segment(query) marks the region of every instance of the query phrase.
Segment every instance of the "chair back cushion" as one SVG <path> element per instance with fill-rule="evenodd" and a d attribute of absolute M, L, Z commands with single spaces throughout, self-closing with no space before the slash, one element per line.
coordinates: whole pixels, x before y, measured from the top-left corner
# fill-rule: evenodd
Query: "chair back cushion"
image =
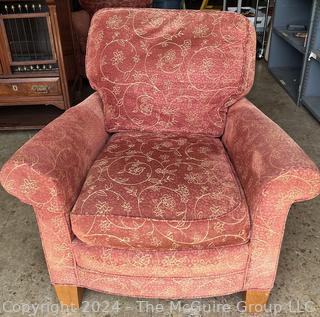
<path fill-rule="evenodd" d="M 102 9 L 94 15 L 88 37 L 86 63 L 86 71 L 92 87 L 98 91 L 103 101 L 107 132 L 116 132 L 128 130 L 155 132 L 159 131 L 208 134 L 221 137 L 225 125 L 227 108 L 248 93 L 253 83 L 255 60 L 255 31 L 247 19 L 235 13 L 150 9 Z"/>

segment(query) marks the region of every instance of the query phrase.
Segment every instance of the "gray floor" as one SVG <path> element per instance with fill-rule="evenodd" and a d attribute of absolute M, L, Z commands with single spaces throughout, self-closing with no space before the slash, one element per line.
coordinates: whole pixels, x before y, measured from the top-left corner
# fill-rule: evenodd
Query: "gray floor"
<path fill-rule="evenodd" d="M 199 308 L 182 311 L 174 310 L 170 312 L 170 302 L 157 300 L 149 301 L 155 310 L 155 304 L 163 304 L 164 310 L 159 306 L 159 312 L 140 310 L 136 299 L 112 296 L 86 290 L 84 297 L 84 304 L 79 312 L 69 312 L 64 309 L 59 309 L 55 314 L 57 300 L 50 284 L 43 255 L 35 220 L 31 207 L 23 204 L 0 189 L 0 316 L 22 316 L 21 308 L 28 311 L 24 316 L 31 316 L 37 306 L 29 305 L 41 305 L 36 316 L 180 316 L 239 316 L 239 313 L 212 313 L 214 304 L 228 303 L 235 310 L 238 302 L 242 300 L 241 294 L 203 300 L 199 301 L 208 312 L 199 312 Z M 320 198 L 293 206 L 288 219 L 281 255 L 276 283 L 270 299 L 273 309 L 278 309 L 276 304 L 282 305 L 282 312 L 276 316 L 320 316 Z M 257 72 L 255 85 L 249 97 L 259 108 L 282 127 L 288 134 L 292 136 L 315 162 L 320 166 L 320 126 L 305 109 L 297 107 L 267 72 L 265 62 L 260 62 L 257 67 Z M 35 134 L 32 130 L 23 132 L 0 132 L 0 167 L 7 158 L 27 140 Z M 300 312 L 305 304 L 312 312 Z M 52 312 L 47 314 L 48 309 L 45 304 L 53 304 L 50 308 Z M 99 313 L 93 313 L 95 309 L 99 308 L 97 302 L 101 304 Z M 264 313 L 259 316 L 275 316 L 272 313 Z M 108 303 L 114 307 L 106 313 Z M 14 309 L 21 312 L 5 312 Z M 183 304 L 190 303 L 192 301 L 183 301 Z M 117 303 L 119 303 L 119 312 L 117 313 Z"/>

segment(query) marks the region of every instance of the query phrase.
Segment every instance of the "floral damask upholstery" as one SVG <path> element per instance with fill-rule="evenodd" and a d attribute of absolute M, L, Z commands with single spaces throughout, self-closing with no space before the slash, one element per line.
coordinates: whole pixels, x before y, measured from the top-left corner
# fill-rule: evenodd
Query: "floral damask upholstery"
<path fill-rule="evenodd" d="M 215 249 L 179 251 L 161 251 L 123 250 L 115 248 L 95 247 L 90 247 L 77 239 L 72 242 L 72 248 L 77 266 L 78 277 L 82 284 L 94 289 L 106 292 L 138 297 L 148 298 L 152 297 L 159 298 L 193 298 L 224 295 L 242 290 L 248 256 L 248 244 L 236 246 L 220 247 Z"/>
<path fill-rule="evenodd" d="M 178 250 L 214 248 L 218 246 L 243 244 L 248 241 L 250 230 L 250 219 L 244 195 L 221 141 L 210 136 L 190 135 L 158 134 L 135 132 L 118 133 L 111 138 L 91 169 L 76 204 L 71 213 L 72 229 L 76 236 L 88 245 L 130 249 L 151 250 Z"/>
<path fill-rule="evenodd" d="M 152 6 L 152 0 L 80 0 L 79 2 L 84 10 L 76 11 L 72 12 L 72 19 L 74 38 L 74 47 L 76 60 L 77 70 L 78 74 L 82 77 L 86 77 L 85 70 L 85 64 L 86 46 L 91 18 L 95 12 L 103 8 L 120 7 L 145 8 Z"/>
<path fill-rule="evenodd" d="M 119 295 L 162 298 L 186 298 L 219 296 L 242 291 L 270 291 L 274 284 L 287 215 L 292 204 L 316 197 L 320 192 L 320 174 L 318 168 L 286 133 L 243 97 L 251 87 L 254 74 L 254 31 L 244 17 L 231 13 L 120 9 L 106 10 L 97 13 L 93 20 L 89 37 L 87 71 L 92 84 L 97 91 L 80 104 L 70 109 L 43 129 L 15 153 L 1 169 L 0 182 L 6 190 L 34 208 L 50 277 L 53 284 L 83 287 Z"/>
<path fill-rule="evenodd" d="M 104 274 L 115 274 L 124 275 L 128 274 L 151 278 L 155 276 L 169 278 L 177 277 L 182 278 L 189 278 L 226 275 L 242 272 L 246 269 L 247 253 L 248 244 L 243 244 L 240 246 L 230 246 L 201 250 L 173 251 L 161 251 L 157 252 L 142 250 L 124 250 L 115 248 L 99 247 L 94 246 L 90 247 L 78 239 L 74 239 L 72 245 L 77 263 L 81 268 L 92 271 L 98 271 Z"/>
<path fill-rule="evenodd" d="M 103 101 L 106 120 L 106 129 L 111 132 L 131 130 L 203 133 L 218 137 L 222 135 L 228 107 L 247 93 L 253 83 L 255 58 L 255 34 L 252 26 L 244 16 L 218 12 L 207 14 L 196 11 L 154 10 L 131 10 L 121 9 L 111 10 L 105 9 L 98 12 L 93 18 L 88 41 L 87 60 L 87 75 L 93 88 L 98 90 Z"/>

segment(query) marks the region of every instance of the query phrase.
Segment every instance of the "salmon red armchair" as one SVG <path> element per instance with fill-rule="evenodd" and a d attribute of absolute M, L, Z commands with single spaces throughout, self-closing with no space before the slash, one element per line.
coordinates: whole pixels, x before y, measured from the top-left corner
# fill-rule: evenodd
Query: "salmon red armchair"
<path fill-rule="evenodd" d="M 103 9 L 94 14 L 88 38 L 86 65 L 87 76 L 96 92 L 80 104 L 72 108 L 43 129 L 15 153 L 1 170 L 1 183 L 8 192 L 34 207 L 51 281 L 64 304 L 80 305 L 80 290 L 86 288 L 108 293 L 136 297 L 172 299 L 211 297 L 246 291 L 248 310 L 254 311 L 257 304 L 264 304 L 274 284 L 287 213 L 293 203 L 313 198 L 320 193 L 320 176 L 318 168 L 292 139 L 245 98 L 253 83 L 255 66 L 255 31 L 246 18 L 235 13 L 139 9 Z"/>

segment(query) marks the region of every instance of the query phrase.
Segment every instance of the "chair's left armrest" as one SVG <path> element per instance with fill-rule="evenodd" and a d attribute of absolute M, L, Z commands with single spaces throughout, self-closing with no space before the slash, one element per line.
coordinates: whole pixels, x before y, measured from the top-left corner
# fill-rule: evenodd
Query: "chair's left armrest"
<path fill-rule="evenodd" d="M 247 100 L 243 98 L 229 109 L 225 131 L 222 139 L 244 190 L 252 220 L 251 239 L 251 257 L 248 271 L 247 288 L 258 289 L 267 289 L 272 287 L 274 280 L 281 243 L 288 211 L 294 202 L 307 200 L 316 197 L 320 192 L 320 175 L 317 167 L 297 144 L 278 126 Z"/>
<path fill-rule="evenodd" d="M 16 152 L 3 167 L 0 174 L 0 180 L 3 186 L 8 192 L 17 197 L 22 201 L 33 206 L 36 210 L 40 209 L 55 213 L 65 213 L 69 212 L 78 196 L 88 171 L 96 157 L 107 140 L 108 136 L 105 129 L 101 98 L 95 93 L 78 105 L 68 110 L 62 115 L 44 128 Z"/>

